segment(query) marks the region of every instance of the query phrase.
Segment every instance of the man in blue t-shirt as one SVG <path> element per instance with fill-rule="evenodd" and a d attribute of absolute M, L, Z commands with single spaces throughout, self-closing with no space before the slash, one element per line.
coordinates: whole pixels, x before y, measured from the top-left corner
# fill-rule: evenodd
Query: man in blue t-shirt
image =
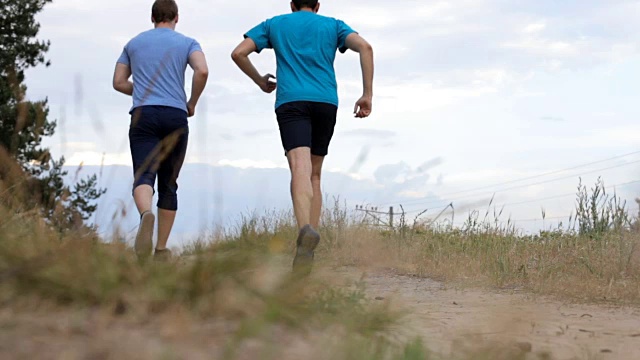
<path fill-rule="evenodd" d="M 206 85 L 208 74 L 206 59 L 198 42 L 175 31 L 179 19 L 177 3 L 173 0 L 156 0 L 152 7 L 152 19 L 154 29 L 141 33 L 127 43 L 117 63 L 112 84 L 117 91 L 133 97 L 129 135 L 134 174 L 133 195 L 137 207 L 141 215 L 140 224 L 134 246 L 138 257 L 145 258 L 152 252 L 155 215 L 151 212 L 156 176 L 158 180 L 158 236 L 154 257 L 159 260 L 167 260 L 171 254 L 166 245 L 177 213 L 177 179 L 185 158 L 189 131 L 188 118 L 194 115 L 197 103 Z M 187 64 L 194 70 L 191 95 L 187 101 L 184 85 Z M 128 81 L 132 75 L 134 82 Z"/>
<path fill-rule="evenodd" d="M 317 0 L 293 0 L 291 4 L 292 13 L 268 19 L 245 34 L 245 40 L 232 52 L 232 58 L 241 70 L 257 84 L 263 92 L 270 93 L 277 89 L 275 109 L 282 142 L 292 174 L 291 189 L 294 211 L 300 230 L 297 241 L 297 250 L 293 265 L 295 271 L 307 275 L 311 269 L 315 249 L 321 239 L 316 230 L 319 224 L 322 205 L 322 197 L 320 184 L 322 164 L 334 132 L 338 103 L 337 85 L 334 64 L 337 49 L 343 54 L 347 49 L 359 52 L 363 79 L 363 95 L 356 103 L 354 112 L 356 117 L 364 118 L 370 115 L 372 102 L 372 87 L 374 68 L 372 47 L 342 20 L 317 15 L 320 5 Z M 254 52 L 260 53 L 265 48 L 274 49 L 277 62 L 277 78 L 270 74 L 262 75 L 256 70 L 249 59 L 249 55 Z"/>

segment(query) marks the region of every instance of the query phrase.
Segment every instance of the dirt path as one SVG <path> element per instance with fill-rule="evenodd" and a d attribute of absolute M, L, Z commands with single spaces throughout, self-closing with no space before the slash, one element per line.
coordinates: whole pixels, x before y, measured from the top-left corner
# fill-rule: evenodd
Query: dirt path
<path fill-rule="evenodd" d="M 476 351 L 485 347 L 504 348 L 504 344 L 514 344 L 528 349 L 526 359 L 598 359 L 609 360 L 640 359 L 640 309 L 625 309 L 565 304 L 516 292 L 499 292 L 488 290 L 457 290 L 435 281 L 381 271 L 374 271 L 365 276 L 368 296 L 379 301 L 388 301 L 409 312 L 396 332 L 400 340 L 407 340 L 419 335 L 430 350 L 448 356 L 468 346 Z M 23 359 L 156 359 L 161 358 L 194 359 L 224 358 L 224 344 L 237 327 L 225 321 L 200 321 L 182 312 L 151 319 L 133 316 L 122 318 L 114 317 L 111 310 L 35 308 L 26 305 L 20 309 L 0 308 L 0 358 Z M 282 328 L 273 330 L 269 344 L 284 352 L 280 359 L 324 359 L 322 351 L 309 351 L 318 345 L 313 340 Z M 247 342 L 240 351 L 240 359 L 255 359 L 264 353 L 265 344 Z M 348 279 L 360 279 L 362 271 L 347 268 L 330 272 L 337 280 L 336 271 Z"/>
<path fill-rule="evenodd" d="M 364 277 L 371 297 L 390 301 L 409 308 L 411 314 L 406 319 L 411 330 L 422 336 L 427 346 L 434 351 L 444 354 L 452 354 L 466 344 L 477 347 L 479 343 L 495 342 L 515 344 L 527 348 L 531 345 L 531 358 L 540 358 L 542 354 L 549 354 L 554 359 L 640 359 L 640 309 L 626 309 L 566 304 L 515 292 L 501 292 L 448 289 L 444 284 L 427 279 L 384 273 L 378 273 Z"/>

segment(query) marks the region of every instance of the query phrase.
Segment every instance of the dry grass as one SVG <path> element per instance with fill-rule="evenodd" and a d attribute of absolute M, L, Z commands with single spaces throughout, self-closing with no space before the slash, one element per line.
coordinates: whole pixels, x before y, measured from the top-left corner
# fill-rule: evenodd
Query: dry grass
<path fill-rule="evenodd" d="M 365 228 L 350 228 L 343 232 L 345 242 L 332 248 L 324 248 L 326 258 L 337 264 L 364 267 L 392 268 L 402 272 L 445 281 L 453 281 L 461 285 L 518 288 L 543 295 L 556 295 L 568 300 L 593 303 L 606 302 L 621 305 L 627 304 L 640 305 L 640 234 L 628 231 L 608 234 L 603 238 L 597 240 L 570 234 L 546 233 L 532 237 L 522 237 L 491 230 L 469 233 L 456 230 L 421 229 L 408 232 L 403 237 L 394 232 L 383 233 Z"/>
<path fill-rule="evenodd" d="M 516 229 L 493 222 L 476 223 L 473 227 L 462 229 L 432 226 L 418 226 L 390 231 L 379 231 L 363 225 L 352 219 L 347 226 L 336 227 L 328 225 L 324 230 L 334 240 L 323 247 L 325 257 L 337 264 L 391 268 L 421 276 L 475 286 L 482 285 L 501 288 L 519 288 L 543 295 L 555 295 L 572 301 L 640 305 L 640 234 L 636 226 L 618 231 L 611 231 L 594 237 L 561 230 L 544 231 L 532 236 L 521 235 Z"/>
<path fill-rule="evenodd" d="M 71 230 L 59 233 L 41 217 L 36 204 L 27 205 L 28 186 L 22 182 L 21 169 L 5 162 L 0 184 L 0 311 L 9 315 L 9 327 L 20 327 L 22 319 L 45 308 L 50 309 L 44 314 L 54 314 L 51 323 L 59 324 L 58 314 L 81 313 L 90 309 L 106 314 L 115 323 L 129 322 L 144 330 L 144 324 L 161 318 L 176 319 L 175 323 L 224 323 L 231 331 L 218 340 L 216 350 L 222 358 L 242 358 L 243 352 L 252 342 L 259 341 L 262 347 L 275 344 L 271 338 L 275 330 L 287 336 L 307 338 L 326 331 L 345 334 L 344 338 L 376 344 L 392 354 L 401 350 L 401 345 L 393 343 L 386 335 L 399 319 L 401 315 L 389 309 L 387 305 L 367 300 L 361 284 L 351 284 L 319 276 L 309 279 L 297 279 L 290 274 L 290 239 L 296 234 L 287 217 L 270 216 L 247 219 L 234 231 L 194 246 L 176 261 L 167 263 L 148 262 L 140 263 L 126 244 L 117 241 L 106 243 L 90 232 Z M 27 341 L 25 358 L 41 357 L 48 350 L 55 352 L 57 341 L 49 348 Z M 17 344 L 4 341 L 0 342 L 0 352 L 16 348 Z M 276 344 L 272 357 L 277 358 L 288 347 Z M 107 349 L 108 357 L 116 356 L 122 348 Z M 150 353 L 145 358 L 158 358 Z"/>
<path fill-rule="evenodd" d="M 518 237 L 488 230 L 477 233 L 469 233 L 428 231 L 424 233 L 418 233 L 403 241 L 409 250 L 407 254 L 411 259 L 412 269 L 421 275 L 476 283 L 480 281 L 502 288 L 519 287 L 539 294 L 560 296 L 574 301 L 597 302 L 605 301 L 620 304 L 640 304 L 640 270 L 636 258 L 640 237 L 636 234 L 629 232 L 611 233 L 598 240 L 568 234 L 548 233 L 533 237 Z"/>
<path fill-rule="evenodd" d="M 209 350 L 224 359 L 265 358 L 298 358 L 301 353 L 312 359 L 441 359 L 427 351 L 420 340 L 405 343 L 395 333 L 403 314 L 389 308 L 387 304 L 368 300 L 362 283 L 346 283 L 332 277 L 326 266 L 345 263 L 378 266 L 388 252 L 370 245 L 366 238 L 373 233 L 345 219 L 341 226 L 326 226 L 321 230 L 327 240 L 320 252 L 331 259 L 320 265 L 316 276 L 301 281 L 290 276 L 290 240 L 295 232 L 286 216 L 247 220 L 236 232 L 220 236 L 212 243 L 196 244 L 174 263 L 138 263 L 129 247 L 121 243 L 105 244 L 95 237 L 76 233 L 58 234 L 36 216 L 13 214 L 4 207 L 0 209 L 0 237 L 2 244 L 0 255 L 0 309 L 10 321 L 0 323 L 16 344 L 0 342 L 0 351 L 19 345 L 21 357 L 30 358 L 41 356 L 43 350 L 74 357 L 98 356 L 104 358 L 128 357 L 134 354 L 141 359 L 180 358 L 181 354 L 192 353 L 196 359 L 203 349 L 186 347 L 185 343 L 197 346 L 185 334 L 199 335 L 213 333 L 205 324 L 224 324 L 225 332 L 217 331 Z M 161 348 L 138 344 L 157 336 L 169 342 Z M 33 331 L 48 334 L 37 345 L 29 340 Z M 98 320 L 82 320 L 89 309 L 99 312 Z M 478 359 L 479 353 L 456 354 L 455 359 Z M 60 343 L 73 347 L 60 353 Z M 92 338 L 90 347 L 79 339 Z M 121 335 L 110 333 L 120 327 Z M 62 334 L 53 334 L 60 327 Z"/>
<path fill-rule="evenodd" d="M 574 300 L 640 304 L 639 234 L 627 230 L 608 233 L 596 239 L 563 232 L 547 232 L 535 237 L 518 236 L 514 231 L 486 224 L 469 229 L 418 227 L 383 232 L 368 227 L 337 202 L 325 211 L 321 231 L 323 241 L 318 253 L 318 271 L 311 279 L 295 279 L 289 270 L 296 230 L 290 214 L 274 213 L 247 217 L 235 228 L 190 246 L 175 263 L 139 263 L 128 246 L 120 242 L 105 243 L 89 232 L 70 231 L 60 234 L 40 218 L 36 209 L 17 206 L 24 203 L 18 176 L 2 176 L 0 212 L 0 310 L 28 314 L 47 306 L 53 314 L 97 309 L 114 321 L 144 328 L 144 323 L 166 319 L 162 327 L 188 329 L 192 324 L 225 323 L 229 330 L 217 342 L 216 349 L 222 358 L 243 358 L 256 351 L 264 358 L 296 358 L 287 342 L 302 344 L 298 350 L 312 358 L 353 359 L 439 359 L 417 340 L 407 343 L 393 335 L 403 315 L 384 304 L 367 299 L 363 283 L 346 283 L 332 275 L 331 268 L 335 266 L 390 268 L 435 278 L 477 284 L 483 283 L 501 287 L 516 286 L 538 293 L 564 296 Z M 526 352 L 507 346 L 487 346 L 480 344 L 456 354 L 453 359 L 524 359 Z M 110 357 L 122 354 L 123 348 L 101 349 Z M 178 358 L 169 349 L 161 358 Z M 159 358 L 156 351 L 140 358 Z M 39 347 L 25 357 L 38 355 Z"/>

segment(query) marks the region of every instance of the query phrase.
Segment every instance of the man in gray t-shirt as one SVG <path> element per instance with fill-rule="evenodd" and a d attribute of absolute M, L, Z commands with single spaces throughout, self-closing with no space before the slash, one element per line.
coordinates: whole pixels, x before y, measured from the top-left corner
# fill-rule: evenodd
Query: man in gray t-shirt
<path fill-rule="evenodd" d="M 115 90 L 133 97 L 129 136 L 134 172 L 133 197 L 141 216 L 140 225 L 135 242 L 135 250 L 139 257 L 146 257 L 152 252 L 155 216 L 151 210 L 156 176 L 158 180 L 158 237 L 155 252 L 156 258 L 165 259 L 171 255 L 166 246 L 177 212 L 177 179 L 186 154 L 189 129 L 187 118 L 194 115 L 197 103 L 206 85 L 208 74 L 206 59 L 198 42 L 175 31 L 179 19 L 177 3 L 173 0 L 156 0 L 152 8 L 153 29 L 140 34 L 128 42 L 117 62 L 113 82 Z M 184 84 L 187 64 L 194 70 L 191 97 L 187 100 Z M 128 79 L 133 76 L 133 82 Z"/>

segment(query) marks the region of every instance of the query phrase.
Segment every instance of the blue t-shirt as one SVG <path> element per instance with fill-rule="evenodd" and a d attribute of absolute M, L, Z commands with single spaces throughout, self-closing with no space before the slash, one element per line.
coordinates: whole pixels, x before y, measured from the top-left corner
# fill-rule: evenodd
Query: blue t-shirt
<path fill-rule="evenodd" d="M 307 101 L 320 102 L 338 105 L 337 85 L 334 67 L 335 56 L 338 49 L 343 53 L 347 50 L 345 43 L 347 36 L 355 31 L 342 21 L 332 18 L 323 16 L 307 11 L 298 11 L 293 13 L 279 16 L 269 19 L 247 32 L 244 36 L 252 39 L 256 43 L 258 53 L 266 48 L 271 48 L 275 51 L 277 63 L 277 83 L 276 108 L 285 103 L 296 101 Z"/>
<path fill-rule="evenodd" d="M 165 28 L 157 28 L 142 33 L 131 40 L 124 48 L 118 62 L 130 66 L 132 73 L 134 87 L 133 96 L 133 105 L 131 112 L 136 108 L 142 106 L 165 106 L 177 108 L 187 111 L 187 100 L 184 86 L 186 69 L 190 55 L 196 51 L 202 51 L 198 42 L 173 30 Z"/>

